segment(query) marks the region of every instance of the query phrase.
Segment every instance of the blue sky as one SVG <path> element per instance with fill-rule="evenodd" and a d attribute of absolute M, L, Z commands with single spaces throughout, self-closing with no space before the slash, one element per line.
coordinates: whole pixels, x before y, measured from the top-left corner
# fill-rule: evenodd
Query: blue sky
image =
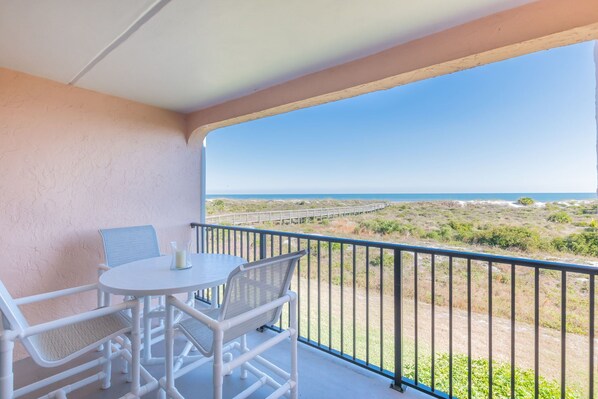
<path fill-rule="evenodd" d="M 481 192 L 593 192 L 596 188 L 595 69 L 593 59 L 593 42 L 533 54 L 387 90 L 220 129 L 209 134 L 207 141 L 207 194 L 256 193 L 416 193 Z"/>

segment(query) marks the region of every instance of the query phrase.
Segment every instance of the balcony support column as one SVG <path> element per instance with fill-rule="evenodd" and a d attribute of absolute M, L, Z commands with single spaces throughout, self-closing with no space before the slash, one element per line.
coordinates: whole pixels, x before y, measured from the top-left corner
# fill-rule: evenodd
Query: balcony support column
<path fill-rule="evenodd" d="M 206 158 L 206 147 L 207 137 L 203 137 L 200 149 L 200 180 L 199 184 L 200 196 L 200 213 L 199 217 L 200 223 L 205 224 L 206 222 L 206 178 L 207 174 L 206 165 L 207 165 Z M 201 238 L 197 243 L 197 247 L 196 249 L 198 253 L 205 253 L 204 227 L 196 227 L 201 230 Z"/>
<path fill-rule="evenodd" d="M 596 131 L 596 144 L 597 164 L 596 166 L 598 174 L 598 39 L 594 43 L 594 55 L 595 73 L 596 77 L 595 96 L 595 109 Z M 597 187 L 596 192 L 598 197 L 598 179 L 597 182 Z"/>

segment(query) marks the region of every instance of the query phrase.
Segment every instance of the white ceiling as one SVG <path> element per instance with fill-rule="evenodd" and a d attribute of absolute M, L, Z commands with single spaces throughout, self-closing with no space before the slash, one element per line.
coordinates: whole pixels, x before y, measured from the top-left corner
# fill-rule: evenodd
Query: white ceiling
<path fill-rule="evenodd" d="M 189 112 L 243 96 L 285 81 L 375 53 L 401 43 L 506 9 L 530 2 L 530 0 L 206 0 L 49 0 L 0 0 L 0 66 L 66 83 L 73 82 L 77 86 L 183 112 Z"/>

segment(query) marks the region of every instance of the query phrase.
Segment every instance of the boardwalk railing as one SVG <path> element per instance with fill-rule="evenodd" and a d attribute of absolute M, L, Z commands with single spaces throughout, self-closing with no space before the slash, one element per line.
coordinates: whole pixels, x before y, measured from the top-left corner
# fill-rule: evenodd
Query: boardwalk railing
<path fill-rule="evenodd" d="M 389 205 L 385 203 L 375 203 L 365 205 L 342 207 L 327 208 L 307 209 L 254 212 L 206 216 L 206 223 L 229 224 L 236 225 L 260 223 L 264 222 L 285 223 L 301 223 L 309 220 L 326 219 L 342 216 L 373 212 L 379 210 L 383 209 Z"/>
<path fill-rule="evenodd" d="M 300 341 L 347 361 L 388 377 L 393 388 L 412 387 L 438 398 L 547 397 L 573 398 L 578 397 L 595 398 L 595 282 L 598 269 L 594 267 L 397 244 L 267 230 L 193 223 L 199 252 L 236 254 L 250 261 L 308 248 L 310 253 L 299 263 L 292 284 L 299 297 L 298 312 Z M 274 330 L 284 328 L 288 323 L 288 312 L 282 315 Z M 197 294 L 201 300 L 220 302 L 206 291 Z"/>

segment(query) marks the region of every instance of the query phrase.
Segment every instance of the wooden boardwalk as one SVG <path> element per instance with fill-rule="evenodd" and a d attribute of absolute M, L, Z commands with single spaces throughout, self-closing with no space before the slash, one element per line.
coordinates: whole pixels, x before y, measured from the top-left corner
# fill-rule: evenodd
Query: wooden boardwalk
<path fill-rule="evenodd" d="M 389 205 L 386 203 L 375 203 L 371 204 L 345 207 L 326 208 L 291 210 L 271 211 L 240 213 L 206 216 L 206 223 L 211 224 L 222 224 L 237 225 L 252 224 L 266 222 L 270 222 L 282 224 L 285 223 L 303 223 L 309 220 L 317 220 L 328 219 L 348 215 L 353 215 L 377 211 L 383 209 Z"/>

